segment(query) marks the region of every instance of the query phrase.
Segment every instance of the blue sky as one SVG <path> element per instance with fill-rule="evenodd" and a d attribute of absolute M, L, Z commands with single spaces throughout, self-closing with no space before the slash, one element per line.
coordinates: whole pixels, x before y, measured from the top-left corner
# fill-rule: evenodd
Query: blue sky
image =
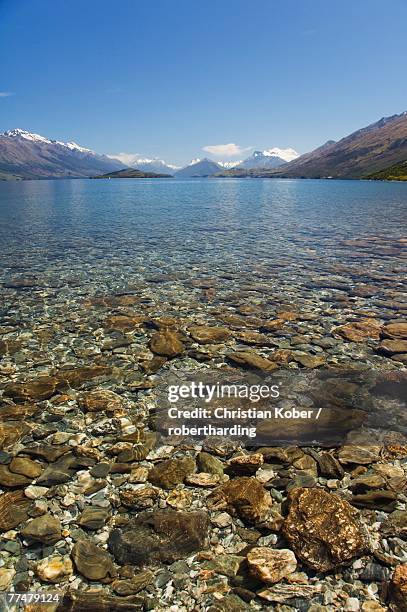
<path fill-rule="evenodd" d="M 235 156 L 221 155 L 224 160 L 245 157 L 249 148 L 292 147 L 303 153 L 329 140 L 339 138 L 379 118 L 407 110 L 406 50 L 407 0 L 206 0 L 199 2 L 192 0 L 0 0 L 0 130 L 20 127 L 55 139 L 76 141 L 102 153 L 126 152 L 161 158 L 180 164 L 204 153 L 202 147 L 234 143 Z"/>

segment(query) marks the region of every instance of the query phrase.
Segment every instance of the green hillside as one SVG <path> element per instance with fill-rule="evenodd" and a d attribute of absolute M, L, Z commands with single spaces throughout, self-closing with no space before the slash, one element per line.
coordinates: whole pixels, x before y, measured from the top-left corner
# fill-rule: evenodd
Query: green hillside
<path fill-rule="evenodd" d="M 369 179 L 382 180 L 390 180 L 407 181 L 407 160 L 400 163 L 391 166 L 383 170 L 371 174 L 365 177 Z"/>

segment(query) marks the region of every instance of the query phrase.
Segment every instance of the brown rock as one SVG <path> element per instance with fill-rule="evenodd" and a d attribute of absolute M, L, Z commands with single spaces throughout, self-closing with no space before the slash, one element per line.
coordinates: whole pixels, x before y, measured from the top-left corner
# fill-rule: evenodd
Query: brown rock
<path fill-rule="evenodd" d="M 214 474 L 223 475 L 224 469 L 224 465 L 219 459 L 208 453 L 201 451 L 197 456 L 197 462 L 199 469 L 199 471 L 207 473 Z"/>
<path fill-rule="evenodd" d="M 228 480 L 228 476 L 224 475 L 212 474 L 203 472 L 191 474 L 185 478 L 185 482 L 190 485 L 194 486 L 198 486 L 205 487 L 209 488 L 217 486 Z"/>
<path fill-rule="evenodd" d="M 381 447 L 377 445 L 362 446 L 356 445 L 346 445 L 341 448 L 338 453 L 338 460 L 343 464 L 353 463 L 361 465 L 371 464 L 379 460 Z"/>
<path fill-rule="evenodd" d="M 103 527 L 109 517 L 109 513 L 106 509 L 94 507 L 91 506 L 84 509 L 78 519 L 78 524 L 83 527 L 93 530 L 97 530 Z"/>
<path fill-rule="evenodd" d="M 181 354 L 184 350 L 184 346 L 178 333 L 169 329 L 165 329 L 156 333 L 152 337 L 150 343 L 150 349 L 155 354 L 171 358 Z"/>
<path fill-rule="evenodd" d="M 35 518 L 31 521 L 22 529 L 21 534 L 26 538 L 41 542 L 48 545 L 56 543 L 61 537 L 61 524 L 58 519 L 47 513 L 39 517 Z"/>
<path fill-rule="evenodd" d="M 186 489 L 173 489 L 168 495 L 166 499 L 167 505 L 178 510 L 184 510 L 190 507 L 192 500 L 192 496 L 190 492 Z"/>
<path fill-rule="evenodd" d="M 40 407 L 35 404 L 13 404 L 11 405 L 5 405 L 0 408 L 0 420 L 5 421 L 9 420 L 12 421 L 20 421 L 25 418 L 33 416 L 40 411 Z"/>
<path fill-rule="evenodd" d="M 381 532 L 386 536 L 396 536 L 406 538 L 407 534 L 407 510 L 396 510 L 391 513 L 381 525 Z"/>
<path fill-rule="evenodd" d="M 9 339 L 5 339 L 7 340 L 0 340 L 0 356 L 8 355 L 12 355 L 18 351 L 21 348 L 22 344 L 21 342 Z"/>
<path fill-rule="evenodd" d="M 306 368 L 313 369 L 321 366 L 325 364 L 326 360 L 323 355 L 317 355 L 303 354 L 305 355 L 294 354 L 294 360 L 301 365 Z"/>
<path fill-rule="evenodd" d="M 6 385 L 3 396 L 12 398 L 15 402 L 38 401 L 48 399 L 55 394 L 59 382 L 57 378 L 48 376 L 43 376 L 30 381 L 22 382 L 13 382 Z"/>
<path fill-rule="evenodd" d="M 16 572 L 13 568 L 0 567 L 0 592 L 4 591 L 8 591 L 11 583 Z"/>
<path fill-rule="evenodd" d="M 143 315 L 135 315 L 131 316 L 121 315 L 112 315 L 105 319 L 103 326 L 106 329 L 110 329 L 122 331 L 130 331 L 135 329 L 139 327 L 147 318 Z"/>
<path fill-rule="evenodd" d="M 83 393 L 78 399 L 78 404 L 81 409 L 87 412 L 100 412 L 98 411 L 114 412 L 123 408 L 124 402 L 120 396 L 112 391 L 104 389 Z"/>
<path fill-rule="evenodd" d="M 377 340 L 380 338 L 381 325 L 379 321 L 370 318 L 365 320 L 350 323 L 334 328 L 333 334 L 341 337 L 348 341 L 359 343 L 371 338 Z"/>
<path fill-rule="evenodd" d="M 59 381 L 58 386 L 59 390 L 64 389 L 68 387 L 77 388 L 81 387 L 85 382 L 95 382 L 104 380 L 110 376 L 112 372 L 112 367 L 101 365 L 93 365 L 73 369 L 61 370 L 56 374 Z"/>
<path fill-rule="evenodd" d="M 8 488 L 19 487 L 25 486 L 31 483 L 32 479 L 20 474 L 17 474 L 10 471 L 9 466 L 5 465 L 0 465 L 0 485 Z"/>
<path fill-rule="evenodd" d="M 160 511 L 140 513 L 134 521 L 123 529 L 115 529 L 110 533 L 108 544 L 117 562 L 122 565 L 127 564 L 143 565 L 151 563 L 161 562 L 167 564 L 172 563 L 202 549 L 205 545 L 209 526 L 209 519 L 207 513 L 201 511 L 193 512 L 187 512 L 168 510 L 158 510 Z"/>
<path fill-rule="evenodd" d="M 45 582 L 58 583 L 69 578 L 73 573 L 73 568 L 72 563 L 69 557 L 56 556 L 45 558 L 38 562 L 35 568 L 35 571 L 38 577 Z"/>
<path fill-rule="evenodd" d="M 79 540 L 74 546 L 72 550 L 72 558 L 78 572 L 90 580 L 101 580 L 107 578 L 108 576 L 113 577 L 115 572 L 112 560 L 109 554 L 89 540 Z"/>
<path fill-rule="evenodd" d="M 27 458 L 19 457 L 14 457 L 9 466 L 10 471 L 16 474 L 19 474 L 31 479 L 35 479 L 41 474 L 43 470 L 42 466 L 38 463 Z"/>
<path fill-rule="evenodd" d="M 407 322 L 397 322 L 395 323 L 390 323 L 384 326 L 382 330 L 382 336 L 386 338 L 392 338 L 407 339 Z"/>
<path fill-rule="evenodd" d="M 260 453 L 252 453 L 254 454 L 239 455 L 230 459 L 228 463 L 230 468 L 235 474 L 240 475 L 251 475 L 255 473 L 258 469 L 264 462 L 264 456 Z"/>
<path fill-rule="evenodd" d="M 28 401 L 42 401 L 50 398 L 58 391 L 64 390 L 69 387 L 76 388 L 89 381 L 97 379 L 102 379 L 112 373 L 111 367 L 95 365 L 73 369 L 61 370 L 54 376 L 42 376 L 35 379 L 23 382 L 13 382 L 6 385 L 4 392 L 5 397 L 11 397 L 15 402 L 20 403 Z"/>
<path fill-rule="evenodd" d="M 211 344 L 224 342 L 226 340 L 231 337 L 231 332 L 227 328 L 196 325 L 188 328 L 188 331 L 193 339 L 200 344 Z"/>
<path fill-rule="evenodd" d="M 395 569 L 390 586 L 390 590 L 391 598 L 398 607 L 400 612 L 407 612 L 407 563 L 404 564 L 398 565 Z"/>
<path fill-rule="evenodd" d="M 321 475 L 327 476 L 331 478 L 337 478 L 342 479 L 344 475 L 344 470 L 342 466 L 336 458 L 327 452 L 322 452 L 315 455 Z"/>
<path fill-rule="evenodd" d="M 30 431 L 30 426 L 24 421 L 20 422 L 14 421 L 6 421 L 4 422 L 0 422 L 0 449 L 8 451 L 8 450 L 12 450 L 13 447 L 24 435 Z"/>
<path fill-rule="evenodd" d="M 379 351 L 384 353 L 388 355 L 392 355 L 401 354 L 407 353 L 407 340 L 403 339 L 386 339 L 381 342 L 378 348 Z"/>
<path fill-rule="evenodd" d="M 278 603 L 285 603 L 290 604 L 290 600 L 297 598 L 308 600 L 314 597 L 321 591 L 321 585 L 283 584 L 278 584 L 270 588 L 260 591 L 256 594 L 267 601 Z"/>
<path fill-rule="evenodd" d="M 250 572 L 257 578 L 267 583 L 276 583 L 295 571 L 297 566 L 297 562 L 294 554 L 291 550 L 285 549 L 272 549 L 264 547 L 253 547 L 247 555 L 247 560 Z"/>
<path fill-rule="evenodd" d="M 152 507 L 159 496 L 159 489 L 149 486 L 147 486 L 142 488 L 126 490 L 120 492 L 120 498 L 122 505 L 128 508 L 140 510 L 141 509 L 146 509 Z"/>
<path fill-rule="evenodd" d="M 219 487 L 208 496 L 207 501 L 208 508 L 212 510 L 222 510 L 226 509 L 230 512 L 236 512 L 241 518 L 250 522 L 261 522 L 266 518 L 272 505 L 272 501 L 270 495 L 257 479 L 250 477 L 240 477 L 232 480 Z"/>
<path fill-rule="evenodd" d="M 272 361 L 266 358 L 259 355 L 253 351 L 246 350 L 248 351 L 240 351 L 232 353 L 227 353 L 227 358 L 234 364 L 245 368 L 264 371 L 272 371 L 278 369 L 278 365 Z"/>
<path fill-rule="evenodd" d="M 0 495 L 0 531 L 7 531 L 16 527 L 21 523 L 26 521 L 28 518 L 28 511 L 32 502 L 24 495 L 23 491 L 14 491 L 12 492 L 8 492 Z"/>
<path fill-rule="evenodd" d="M 397 493 L 393 491 L 369 491 L 368 493 L 353 495 L 350 501 L 351 501 L 352 505 L 361 508 L 368 508 L 380 510 L 388 512 L 392 512 L 395 508 L 397 500 Z"/>
<path fill-rule="evenodd" d="M 195 471 L 196 467 L 195 461 L 191 458 L 187 457 L 183 459 L 171 459 L 161 462 L 155 466 L 149 471 L 148 478 L 149 482 L 159 487 L 166 489 L 170 489 L 183 482 L 186 476 Z"/>
<path fill-rule="evenodd" d="M 334 494 L 315 488 L 295 488 L 289 494 L 290 509 L 282 530 L 284 535 L 296 554 L 305 564 L 318 571 L 327 571 L 335 568 L 342 563 L 349 561 L 354 557 L 363 553 L 366 549 L 366 540 L 360 524 L 357 518 L 357 512 L 350 504 Z"/>
<path fill-rule="evenodd" d="M 112 583 L 112 588 L 114 592 L 121 596 L 133 595 L 139 592 L 144 589 L 154 581 L 154 576 L 153 572 L 147 569 L 138 573 L 134 576 L 129 579 L 123 580 L 117 580 Z"/>
<path fill-rule="evenodd" d="M 44 459 L 48 462 L 54 462 L 61 457 L 66 454 L 73 450 L 71 446 L 65 445 L 53 445 L 38 443 L 40 444 L 34 444 L 31 446 L 24 448 L 24 454 L 28 454 L 32 456 Z"/>
<path fill-rule="evenodd" d="M 235 338 L 241 342 L 245 344 L 257 346 L 274 346 L 275 342 L 268 335 L 254 331 L 241 331 L 243 332 L 238 332 L 234 334 Z"/>

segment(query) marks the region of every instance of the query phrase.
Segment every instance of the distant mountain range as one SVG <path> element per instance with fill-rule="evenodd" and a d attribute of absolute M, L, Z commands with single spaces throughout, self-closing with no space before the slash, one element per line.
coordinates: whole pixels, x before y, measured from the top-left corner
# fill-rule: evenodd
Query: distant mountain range
<path fill-rule="evenodd" d="M 301 156 L 292 148 L 284 149 L 274 148 L 261 151 L 257 150 L 245 160 L 237 162 L 215 162 L 208 158 L 192 160 L 188 165 L 180 169 L 159 159 L 136 158 L 127 160 L 127 165 L 119 159 L 96 153 L 73 142 L 55 141 L 17 128 L 0 134 L 0 179 L 73 178 L 96 177 L 127 169 L 127 176 L 131 176 L 131 170 L 138 170 L 140 174 L 134 173 L 133 177 L 164 175 L 184 178 L 222 176 L 227 177 L 314 178 L 382 178 L 403 176 L 407 159 L 407 112 L 380 120 L 345 137 L 337 142 L 331 140 L 314 150 Z"/>
<path fill-rule="evenodd" d="M 143 172 L 163 173 L 173 175 L 180 167 L 170 164 L 161 159 L 157 158 L 150 159 L 150 158 L 137 158 L 130 164 L 125 164 L 129 166 L 129 167 L 137 169 Z M 112 159 L 118 159 L 124 163 L 124 159 L 120 159 L 120 155 L 116 158 L 112 155 Z"/>
<path fill-rule="evenodd" d="M 73 142 L 63 142 L 49 139 L 39 135 L 20 129 L 14 129 L 0 134 L 0 179 L 22 179 L 87 177 L 125 168 L 121 161 L 110 158 L 104 155 L 100 155 Z"/>
<path fill-rule="evenodd" d="M 270 169 L 279 167 L 299 157 L 299 155 L 293 148 L 285 149 L 274 148 L 262 151 L 254 151 L 252 155 L 243 161 L 233 166 L 234 168 L 253 169 L 257 168 L 262 169 Z"/>

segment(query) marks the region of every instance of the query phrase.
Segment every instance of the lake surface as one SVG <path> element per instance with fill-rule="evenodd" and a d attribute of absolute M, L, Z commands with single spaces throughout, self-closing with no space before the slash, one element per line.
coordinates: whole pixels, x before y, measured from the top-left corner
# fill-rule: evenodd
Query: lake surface
<path fill-rule="evenodd" d="M 76 316 L 83 308 L 84 300 L 103 295 L 136 294 L 151 316 L 184 316 L 217 325 L 226 315 L 250 314 L 272 318 L 280 310 L 306 311 L 309 315 L 304 332 L 323 336 L 336 324 L 369 314 L 386 320 L 405 315 L 405 289 L 407 184 L 357 181 L 200 179 L 180 180 L 130 180 L 89 180 L 33 181 L 0 184 L 0 246 L 3 324 L 16 319 L 30 330 L 34 326 L 58 325 Z M 63 328 L 53 339 L 66 342 Z M 290 338 L 282 338 L 282 346 L 292 346 Z M 348 349 L 340 359 L 353 359 Z M 355 355 L 363 356 L 365 348 L 355 349 Z M 71 342 L 78 343 L 78 338 L 73 331 Z M 259 346 L 268 355 L 271 348 Z"/>
<path fill-rule="evenodd" d="M 319 496 L 328 514 L 335 517 L 334 531 L 345 524 L 344 543 L 349 539 L 350 510 L 338 507 L 341 497 L 368 511 L 362 517 L 375 534 L 385 512 L 396 508 L 396 489 L 405 485 L 401 465 L 407 454 L 406 365 L 407 361 L 406 243 L 407 184 L 341 181 L 215 180 L 85 180 L 0 183 L 0 410 L 0 486 L 21 495 L 32 479 L 21 474 L 42 474 L 34 483 L 47 487 L 46 497 L 37 501 L 62 522 L 67 537 L 50 550 L 67 555 L 82 540 L 83 510 L 106 508 L 106 524 L 88 536 L 93 543 L 107 544 L 118 565 L 133 565 L 147 553 L 164 550 L 161 567 L 205 546 L 195 534 L 209 535 L 212 558 L 248 550 L 249 543 L 235 516 L 264 533 L 295 485 Z M 289 415 L 304 409 L 315 418 L 268 416 L 189 417 L 183 412 L 175 423 L 167 411 L 169 385 L 191 382 L 258 384 L 272 378 L 279 391 L 275 406 Z M 17 553 L 4 551 L 5 567 L 16 568 L 13 589 L 60 591 L 66 586 L 41 581 L 17 570 L 20 552 L 33 564 L 44 556 L 46 549 L 17 531 Z M 214 583 L 225 593 L 225 582 L 208 581 L 202 556 L 187 563 L 184 583 L 191 596 L 181 610 L 210 609 Z M 354 496 L 355 464 L 363 464 L 376 479 L 381 477 L 365 464 L 380 465 L 385 459 L 396 465 L 382 465 L 384 491 Z M 146 509 L 154 513 L 162 507 L 171 527 L 157 518 L 158 535 L 130 522 L 131 540 L 121 545 L 121 529 Z M 224 467 L 238 494 L 231 506 L 219 504 L 223 496 L 206 488 L 225 482 Z M 200 510 L 204 527 L 190 527 L 191 512 L 171 521 L 171 510 Z M 317 470 L 326 447 L 343 461 L 339 467 Z M 334 584 L 332 576 L 320 579 L 329 594 L 336 589 L 342 607 L 345 579 Z M 402 540 L 386 536 L 382 553 L 400 555 Z M 157 600 L 178 608 L 177 589 L 158 592 Z M 79 571 L 69 585 L 78 598 L 89 583 Z M 273 470 L 261 470 L 264 456 L 254 453 L 248 463 L 237 454 L 266 446 L 264 459 Z M 212 518 L 226 507 L 231 519 L 218 530 Z M 247 408 L 247 399 L 224 400 L 226 408 Z M 15 529 L 14 515 L 5 511 L 3 498 L 2 524 Z M 18 454 L 24 465 L 38 471 L 18 473 L 13 457 Z M 250 486 L 237 476 L 257 473 Z M 279 443 L 292 448 L 277 454 L 271 448 Z M 329 500 L 333 485 L 340 495 L 333 506 Z M 317 592 L 311 603 L 332 603 Z M 343 574 L 351 587 L 360 574 Z M 314 446 L 312 456 L 293 446 Z M 205 598 L 203 607 L 197 606 L 194 592 Z M 271 489 L 275 514 L 268 516 Z M 199 436 L 189 428 L 204 425 Z M 173 564 L 167 569 L 178 573 L 180 564 Z M 230 467 L 231 456 L 243 464 Z M 193 405 L 187 397 L 185 406 L 190 412 Z M 199 473 L 191 474 L 197 459 Z M 113 593 L 107 582 L 103 593 Z"/>
<path fill-rule="evenodd" d="M 363 260 L 390 274 L 395 255 L 387 257 L 384 250 L 400 246 L 397 240 L 406 234 L 407 190 L 406 184 L 356 181 L 270 180 L 157 180 L 97 180 L 32 181 L 0 184 L 0 244 L 3 274 L 7 275 L 11 269 L 22 273 L 54 275 L 59 280 L 67 271 L 88 279 L 102 278 L 114 287 L 119 287 L 133 276 L 158 273 L 180 273 L 197 277 L 236 271 L 248 277 L 262 265 L 294 275 L 290 282 L 302 284 L 304 274 L 323 272 L 318 264 L 355 262 L 355 249 L 344 244 L 345 240 L 371 240 L 371 248 L 363 246 Z M 120 262 L 120 279 L 117 275 L 118 258 Z"/>

